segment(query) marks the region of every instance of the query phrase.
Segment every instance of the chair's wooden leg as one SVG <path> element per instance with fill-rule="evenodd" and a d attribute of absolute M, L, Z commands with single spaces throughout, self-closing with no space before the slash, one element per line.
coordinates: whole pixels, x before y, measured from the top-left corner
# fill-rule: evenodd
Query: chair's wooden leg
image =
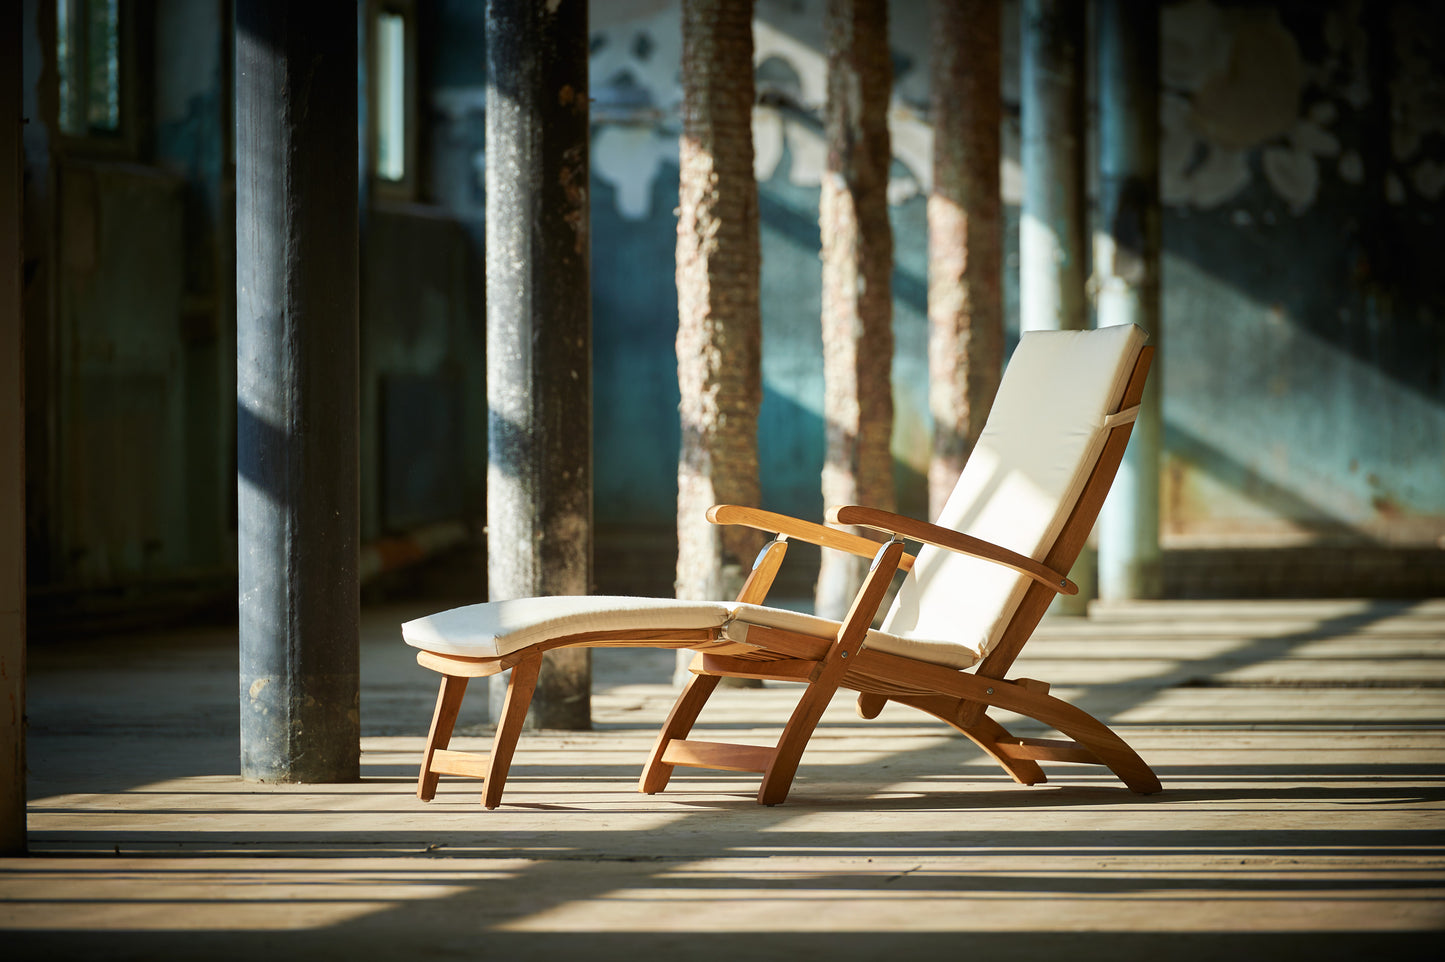
<path fill-rule="evenodd" d="M 1133 791 L 1140 794 L 1152 794 L 1161 791 L 1162 787 L 1156 775 L 1148 765 L 1124 740 L 1105 724 L 1077 707 L 1047 694 L 1030 694 L 1029 701 L 1040 701 L 1039 708 L 1031 710 L 1028 706 L 1015 708 L 1051 726 L 1087 749 Z"/>
<path fill-rule="evenodd" d="M 877 718 L 889 699 L 885 696 L 880 694 L 868 692 L 861 692 L 858 697 L 856 710 L 860 718 L 871 719 Z"/>
<path fill-rule="evenodd" d="M 998 741 L 1012 737 L 1004 727 L 984 714 L 969 711 L 977 704 L 961 699 L 937 694 L 904 696 L 896 700 L 922 711 L 946 723 L 966 736 L 991 757 L 1018 783 L 1028 785 L 1044 783 L 1047 779 L 1044 772 L 1035 760 L 1009 756 L 998 747 Z M 964 722 L 971 714 L 974 720 L 970 723 Z"/>
<path fill-rule="evenodd" d="M 1162 789 L 1152 769 L 1111 729 L 1084 711 L 1045 692 L 1009 682 L 1006 689 L 999 685 L 999 707 L 1036 719 L 1072 739 L 1074 744 L 1059 743 L 1063 754 L 1041 750 L 1033 757 L 1048 760 L 1067 760 L 1103 764 L 1111 770 L 1132 790 L 1141 794 L 1152 794 Z M 985 715 L 977 715 L 971 723 L 967 720 L 976 700 L 935 695 L 931 696 L 907 696 L 895 699 L 941 719 L 967 736 L 992 757 L 1017 781 L 1024 784 L 1037 784 L 1047 780 L 1034 758 L 1022 757 L 1008 750 L 1010 743 L 1019 744 L 1006 729 Z"/>
<path fill-rule="evenodd" d="M 764 774 L 757 798 L 759 804 L 771 806 L 781 803 L 786 799 L 802 755 L 823 713 L 836 690 L 836 685 L 814 682 L 808 686 L 789 720 L 778 742 L 773 760 Z"/>
<path fill-rule="evenodd" d="M 486 809 L 495 809 L 500 803 L 512 759 L 538 679 L 542 656 L 538 654 L 518 662 L 511 670 L 501 717 L 497 724 L 485 779 L 482 803 Z"/>
<path fill-rule="evenodd" d="M 432 722 L 425 749 L 418 780 L 417 794 L 419 799 L 430 802 L 434 797 L 439 783 L 439 774 L 432 771 L 432 762 L 435 752 L 446 749 L 449 743 L 464 695 L 469 681 L 468 677 L 443 675 Z"/>
<path fill-rule="evenodd" d="M 1042 784 L 1048 780 L 1040 765 L 1035 760 L 1009 757 L 1000 751 L 997 744 L 999 739 L 1011 737 L 1007 729 L 986 715 L 980 715 L 973 726 L 958 729 L 995 760 L 1017 783 L 1027 785 Z"/>
<path fill-rule="evenodd" d="M 674 705 L 659 734 L 639 781 L 639 791 L 646 794 L 656 794 L 665 788 L 674 770 L 674 766 L 663 762 L 662 757 L 670 742 L 676 739 L 686 739 L 704 706 L 721 681 L 721 676 L 695 674 L 690 677 Z"/>

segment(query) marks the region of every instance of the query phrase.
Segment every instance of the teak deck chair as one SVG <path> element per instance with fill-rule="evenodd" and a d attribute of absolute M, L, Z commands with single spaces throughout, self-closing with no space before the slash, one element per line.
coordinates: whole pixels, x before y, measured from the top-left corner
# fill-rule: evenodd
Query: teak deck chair
<path fill-rule="evenodd" d="M 1026 332 L 1009 363 L 984 431 L 936 525 L 860 505 L 832 508 L 828 523 L 872 529 L 890 537 L 883 543 L 847 531 L 744 506 L 714 506 L 707 514 L 712 523 L 747 525 L 773 534 L 734 602 L 708 602 L 618 597 L 546 597 L 478 604 L 445 611 L 403 625 L 404 641 L 419 649 L 418 662 L 444 676 L 418 779 L 418 797 L 432 799 L 441 773 L 485 778 L 483 805 L 497 807 L 545 650 L 579 646 L 636 646 L 694 649 L 692 674 L 663 726 L 640 779 L 640 792 L 661 792 L 677 765 L 762 773 L 758 803 L 772 805 L 785 800 L 804 749 L 825 708 L 839 687 L 858 692 L 858 712 L 875 718 L 888 700 L 911 706 L 939 718 L 973 740 L 1021 784 L 1044 782 L 1041 760 L 1106 765 L 1134 792 L 1153 793 L 1161 787 L 1149 766 L 1112 730 L 1083 711 L 1050 695 L 1046 682 L 1006 676 L 1055 594 L 1078 592 L 1066 575 L 1085 543 L 1121 461 L 1152 357 L 1141 328 L 1122 326 L 1085 332 Z M 792 538 L 872 558 L 871 569 L 842 622 L 762 605 Z M 687 737 L 708 698 L 724 676 L 804 682 L 802 696 L 774 747 L 725 744 Z M 511 669 L 511 676 L 490 756 L 447 749 L 468 679 Z M 1066 737 L 1061 739 L 1016 738 L 986 713 L 994 707 L 1040 720 Z M 906 571 L 892 607 L 878 630 L 870 627 L 893 577 Z M 915 556 L 904 551 L 905 540 L 923 544 Z"/>

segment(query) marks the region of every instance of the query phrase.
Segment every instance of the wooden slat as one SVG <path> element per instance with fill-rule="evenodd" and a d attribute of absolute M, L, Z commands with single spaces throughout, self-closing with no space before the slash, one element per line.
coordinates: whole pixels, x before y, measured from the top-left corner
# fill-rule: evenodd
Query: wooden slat
<path fill-rule="evenodd" d="M 1001 738 L 994 743 L 999 753 L 1011 758 L 1018 758 L 1039 761 L 1058 761 L 1093 764 L 1103 763 L 1088 749 L 1072 741 L 1022 738 L 1015 739 Z"/>
<path fill-rule="evenodd" d="M 705 674 L 783 681 L 809 682 L 820 664 L 815 661 L 790 660 L 749 660 L 704 652 L 699 658 L 693 671 Z"/>
<path fill-rule="evenodd" d="M 457 677 L 484 677 L 501 673 L 520 661 L 520 655 L 497 658 L 470 658 L 441 654 L 425 650 L 419 650 L 416 657 L 419 665 L 442 674 Z"/>
<path fill-rule="evenodd" d="M 807 660 L 819 661 L 826 657 L 836 638 L 831 636 L 825 638 L 782 629 L 758 625 L 749 625 L 747 634 L 748 644 L 755 644 L 769 652 L 779 656 Z"/>
<path fill-rule="evenodd" d="M 775 749 L 762 747 L 689 740 L 674 740 L 669 743 L 662 756 L 662 762 L 669 765 L 717 769 L 730 771 L 765 772 L 769 767 L 775 754 Z"/>
<path fill-rule="evenodd" d="M 486 778 L 489 761 L 489 756 L 475 753 L 451 750 L 436 750 L 431 757 L 430 770 L 435 773 L 480 778 Z"/>

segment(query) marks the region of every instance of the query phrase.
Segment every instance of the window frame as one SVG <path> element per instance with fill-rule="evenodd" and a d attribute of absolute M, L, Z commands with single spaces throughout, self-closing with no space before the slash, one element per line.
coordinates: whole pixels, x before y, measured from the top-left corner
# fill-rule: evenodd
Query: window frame
<path fill-rule="evenodd" d="M 49 59 L 53 66 L 55 143 L 60 154 L 119 159 L 134 159 L 139 156 L 142 139 L 140 106 L 144 103 L 144 94 L 140 89 L 143 76 L 139 68 L 144 52 L 139 49 L 140 32 L 137 23 L 144 13 L 140 0 L 115 0 L 117 24 L 116 37 L 117 124 L 113 130 L 91 126 L 88 121 L 91 86 L 87 51 L 81 55 L 81 69 L 72 72 L 79 78 L 78 86 L 83 93 L 79 112 L 88 119 L 84 131 L 67 130 L 61 104 L 60 19 L 60 4 L 81 7 L 87 15 L 94 0 L 54 0 L 48 4 L 50 30 Z M 77 33 L 84 48 L 89 28 L 89 16 L 82 16 Z"/>

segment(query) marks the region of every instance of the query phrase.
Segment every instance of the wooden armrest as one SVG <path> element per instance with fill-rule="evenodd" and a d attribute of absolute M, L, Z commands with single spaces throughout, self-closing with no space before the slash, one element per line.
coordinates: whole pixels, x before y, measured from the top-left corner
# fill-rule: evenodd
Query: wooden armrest
<path fill-rule="evenodd" d="M 714 524 L 741 525 L 776 534 L 798 539 L 827 548 L 843 551 L 871 559 L 876 555 L 881 545 L 878 541 L 823 525 L 756 508 L 736 505 L 715 505 L 707 511 L 707 519 Z M 915 557 L 905 553 L 898 566 L 904 570 L 911 568 Z"/>
<path fill-rule="evenodd" d="M 1078 587 L 1061 573 L 1014 551 L 962 533 L 880 509 L 858 506 L 838 506 L 826 511 L 829 523 L 867 527 L 965 554 L 1008 567 L 1060 593 L 1070 595 L 1078 594 Z"/>

